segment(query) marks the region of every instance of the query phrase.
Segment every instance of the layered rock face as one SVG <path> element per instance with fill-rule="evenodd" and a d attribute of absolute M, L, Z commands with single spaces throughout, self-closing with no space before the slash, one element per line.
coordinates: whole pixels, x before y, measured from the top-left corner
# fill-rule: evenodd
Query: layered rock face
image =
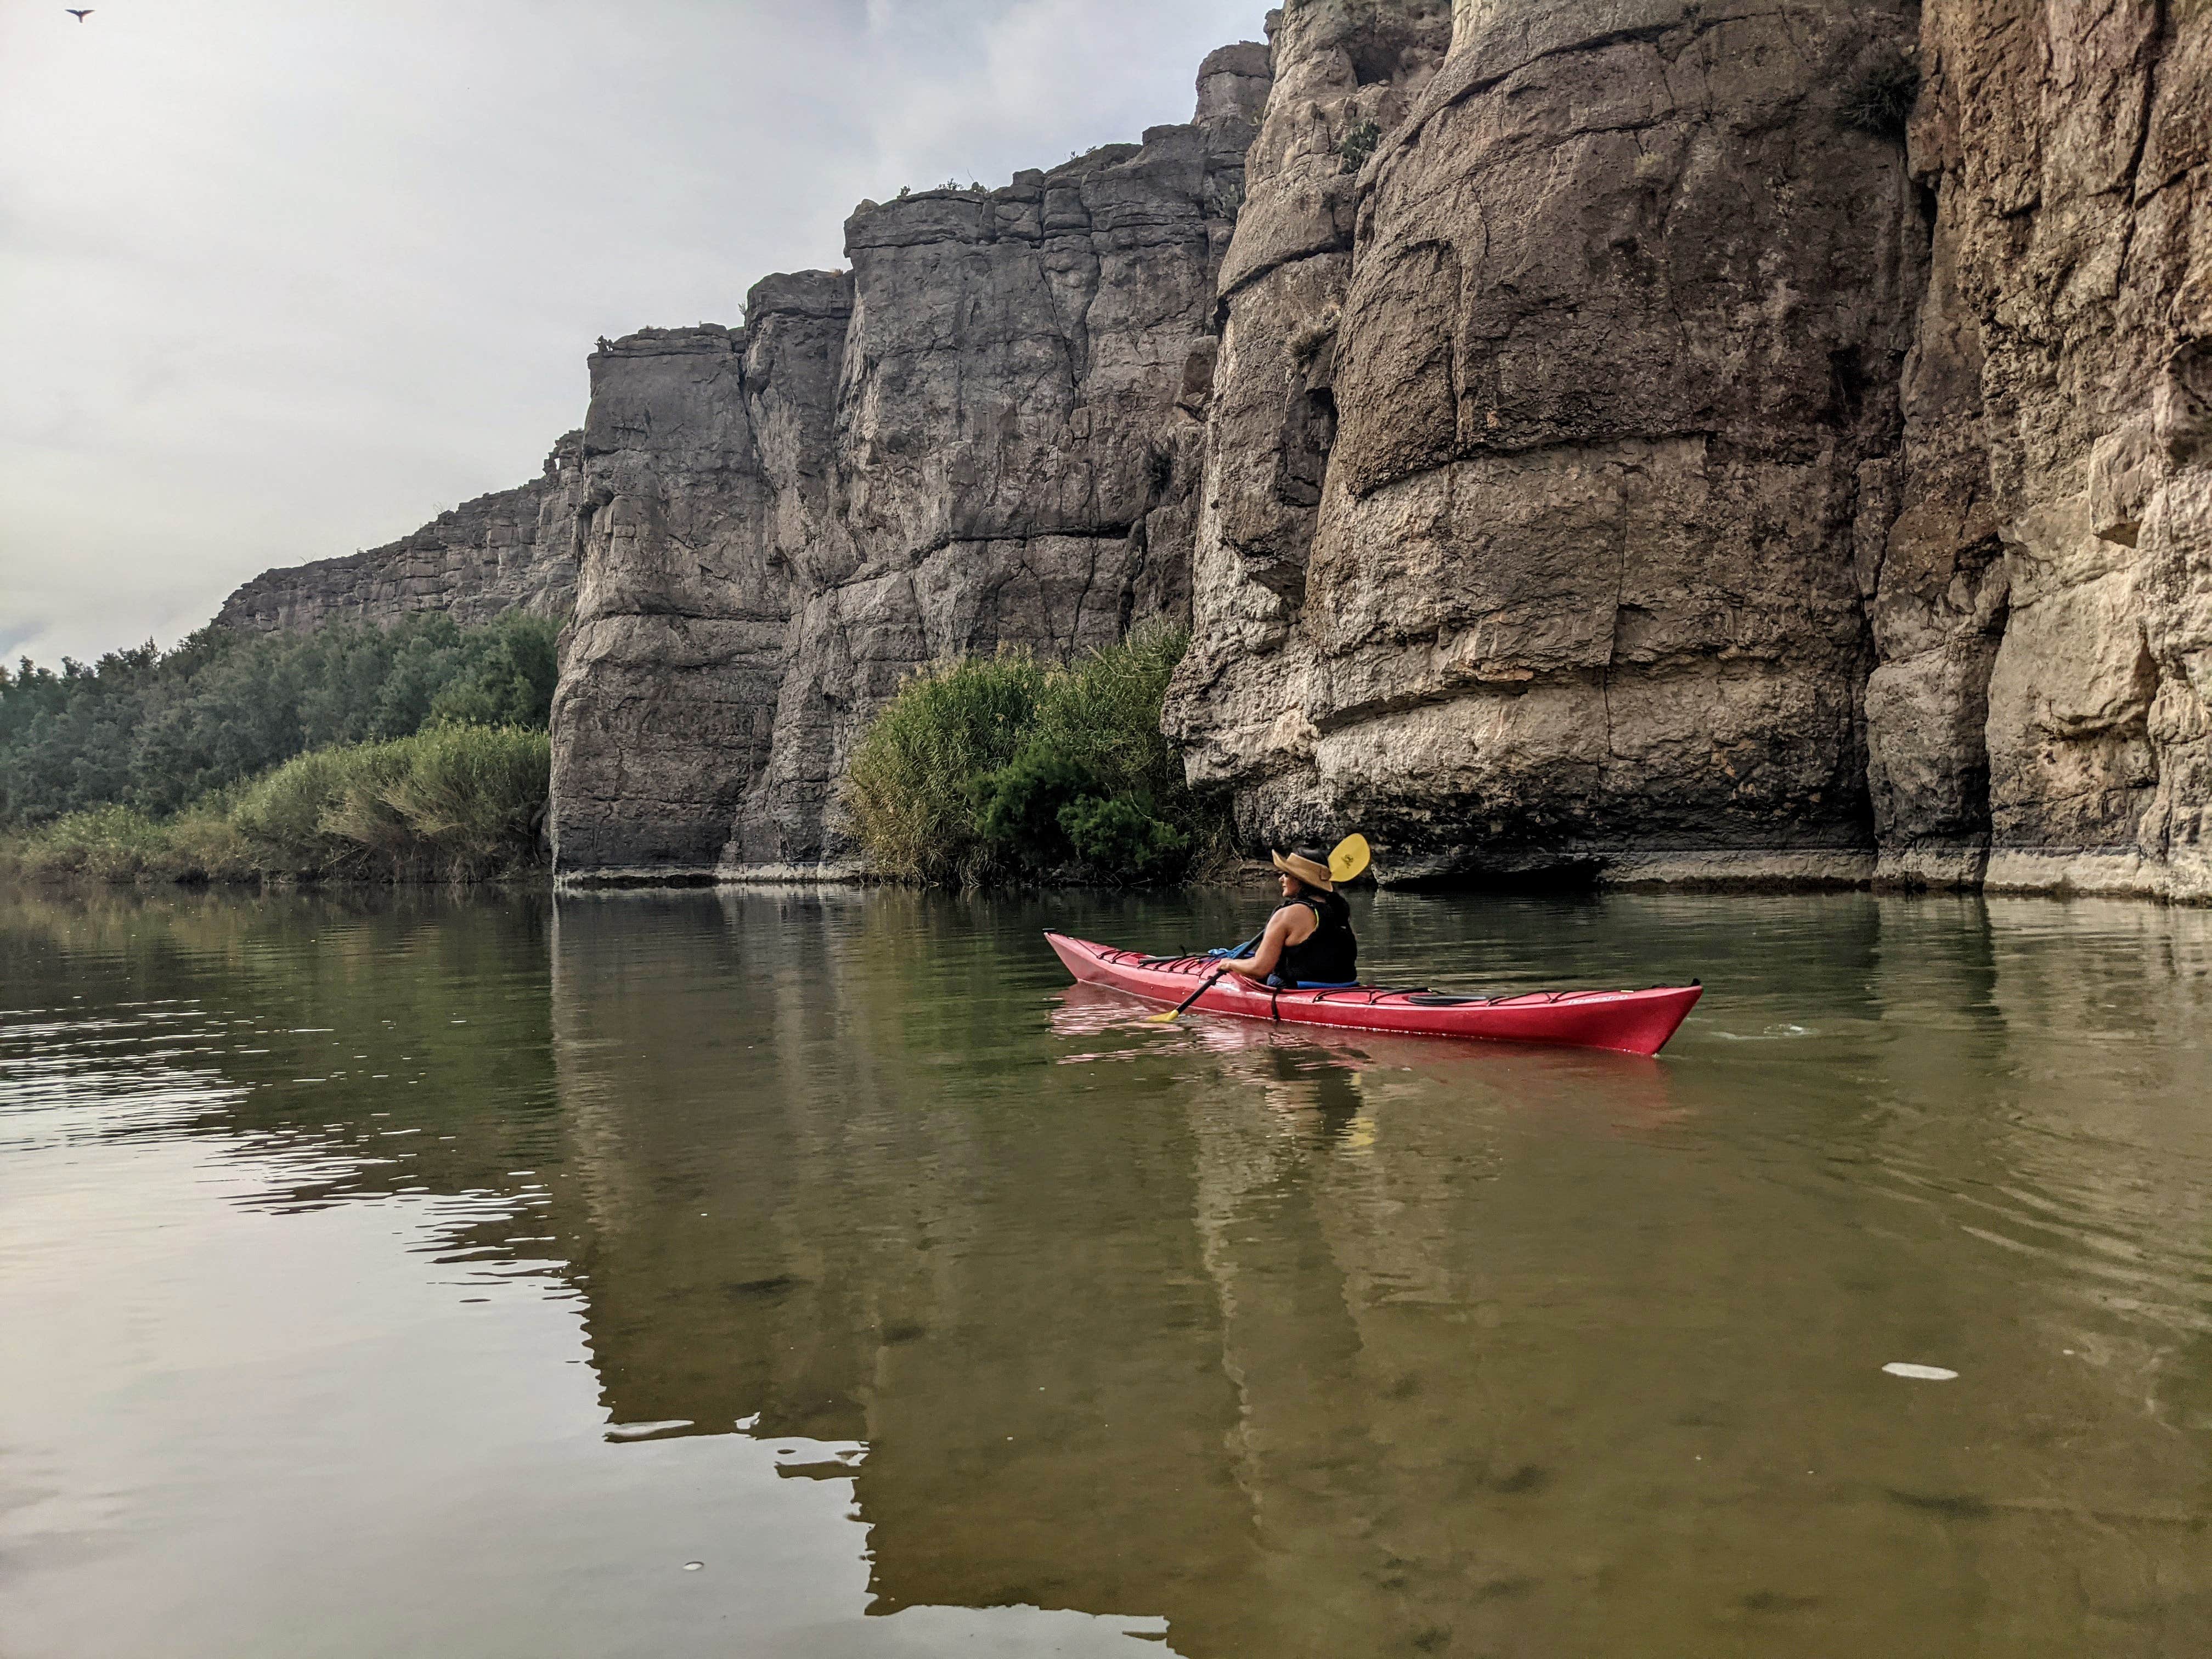
<path fill-rule="evenodd" d="M 1364 825 L 1401 876 L 1594 866 L 1612 875 L 1859 878 L 2212 896 L 2199 835 L 2212 777 L 2205 696 L 2212 588 L 2206 465 L 2212 226 L 2205 200 L 2212 26 L 2198 7 L 2082 9 L 2013 0 L 1879 4 L 1460 0 L 1456 7 L 1339 2 L 1289 8 L 1274 39 L 1276 77 L 1222 285 L 1226 313 L 1194 578 L 1198 636 L 1169 706 L 1194 775 L 1233 786 L 1245 831 L 1276 842 Z M 1908 146 L 1869 102 L 1911 91 L 1912 64 L 1924 76 Z"/>
<path fill-rule="evenodd" d="M 472 621 L 514 604 L 574 611 L 555 713 L 555 823 L 560 869 L 573 874 L 839 873 L 854 868 L 836 800 L 854 740 L 906 674 L 933 659 L 1014 646 L 1061 658 L 1158 615 L 1194 622 L 1165 719 L 1196 780 L 1225 787 L 1254 844 L 1367 831 L 1387 879 L 1593 869 L 1607 878 L 1814 879 L 2212 896 L 2212 12 L 2165 0 L 1304 0 L 1270 18 L 1271 46 L 1226 47 L 1201 66 L 1196 118 L 991 191 L 930 191 L 860 208 L 847 224 L 848 270 L 772 277 L 752 291 L 744 327 L 647 331 L 600 348 L 586 424 L 536 483 L 471 503 L 390 549 L 258 578 L 224 607 L 234 627 L 302 627 L 443 607 Z"/>
<path fill-rule="evenodd" d="M 1895 386 L 1920 282 L 1902 150 L 1838 119 L 1839 90 L 1855 64 L 1907 39 L 1905 6 L 1462 3 L 1454 17 L 1425 6 L 1291 8 L 1276 40 L 1279 84 L 1250 164 L 1251 198 L 1229 260 L 1213 481 L 1198 550 L 1198 639 L 1170 700 L 1170 728 L 1191 745 L 1193 773 L 1235 786 L 1243 828 L 1276 843 L 1354 823 L 1369 827 L 1400 876 L 1598 863 L 1637 873 L 1856 873 L 1869 838 L 1858 697 L 1868 653 L 1854 556 L 1859 475 L 1898 443 Z"/>
<path fill-rule="evenodd" d="M 2100 10 L 2017 0 L 1936 0 L 1923 15 L 1920 56 L 1927 76 L 1911 135 L 1911 162 L 1934 206 L 1932 276 L 1905 386 L 1907 423 L 1898 514 L 1887 536 L 1869 612 L 1881 660 L 1868 685 L 1869 725 L 1885 873 L 1992 885 L 2212 896 L 2212 859 L 2203 840 L 2212 791 L 2212 17 L 2202 6 L 2125 4 Z"/>
<path fill-rule="evenodd" d="M 574 525 L 582 434 L 564 435 L 548 457 L 540 477 L 516 488 L 469 500 L 401 540 L 353 555 L 264 572 L 234 592 L 217 613 L 216 624 L 244 632 L 308 631 L 328 623 L 387 625 L 413 612 L 442 611 L 465 624 L 480 623 L 513 608 L 552 617 L 567 613 L 574 601 L 577 571 Z"/>
<path fill-rule="evenodd" d="M 835 797 L 852 741 L 908 672 L 939 658 L 1017 645 L 1056 657 L 1115 639 L 1146 617 L 1185 614 L 1205 408 L 1212 375 L 1214 283 L 1243 192 L 1243 157 L 1267 83 L 1263 49 L 1217 52 L 1200 70 L 1199 118 L 988 191 L 931 191 L 860 207 L 846 226 L 849 271 L 772 277 L 752 290 L 744 328 L 646 331 L 598 353 L 583 444 L 579 597 L 554 714 L 557 864 L 568 872 L 836 872 L 849 867 Z"/>

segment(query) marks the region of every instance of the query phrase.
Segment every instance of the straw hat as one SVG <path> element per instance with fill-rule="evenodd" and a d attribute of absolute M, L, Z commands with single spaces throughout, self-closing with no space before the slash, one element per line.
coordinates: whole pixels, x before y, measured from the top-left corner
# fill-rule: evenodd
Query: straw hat
<path fill-rule="evenodd" d="M 1325 891 L 1334 891 L 1334 881 L 1325 855 L 1317 849 L 1300 849 L 1286 854 L 1277 851 L 1271 854 L 1273 866 L 1307 885 Z"/>

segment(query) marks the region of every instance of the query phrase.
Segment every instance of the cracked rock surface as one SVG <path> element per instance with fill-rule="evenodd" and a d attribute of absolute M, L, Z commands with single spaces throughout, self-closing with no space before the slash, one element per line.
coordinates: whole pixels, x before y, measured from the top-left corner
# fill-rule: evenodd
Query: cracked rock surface
<path fill-rule="evenodd" d="M 1877 824 L 1886 873 L 2030 890 L 2114 891 L 2212 900 L 2206 811 L 2212 800 L 2212 19 L 2201 6 L 2124 4 L 2098 9 L 1982 0 L 1937 0 L 1923 11 L 1919 57 L 1927 77 L 1910 132 L 1911 162 L 1932 210 L 1933 266 L 1906 383 L 1907 439 L 1872 612 L 1880 662 L 1869 682 L 1869 721 L 1893 804 Z"/>
<path fill-rule="evenodd" d="M 217 614 L 216 624 L 245 632 L 307 631 L 328 623 L 384 625 L 413 611 L 443 611 L 464 624 L 479 623 L 514 608 L 550 617 L 565 614 L 573 605 L 576 573 L 572 522 L 580 434 L 570 433 L 549 454 L 540 477 L 520 486 L 467 501 L 401 540 L 353 555 L 264 572 L 231 593 Z"/>
<path fill-rule="evenodd" d="M 1241 197 L 1243 155 L 1267 82 L 1264 50 L 1234 46 L 1209 57 L 1199 76 L 1199 118 L 986 190 L 932 190 L 860 205 L 846 225 L 849 271 L 771 277 L 752 290 L 744 328 L 646 331 L 597 353 L 583 449 L 578 602 L 554 713 L 556 842 L 563 872 L 836 872 L 850 867 L 836 798 L 851 744 L 907 673 L 943 657 L 1018 646 L 1057 658 L 1113 641 L 1148 617 L 1185 615 L 1203 419 L 1212 371 L 1214 281 Z"/>
<path fill-rule="evenodd" d="M 1291 8 L 1276 35 L 1277 87 L 1250 164 L 1250 199 L 1230 256 L 1210 492 L 1196 549 L 1197 641 L 1178 675 L 1168 716 L 1196 775 L 1233 784 L 1247 833 L 1277 844 L 1362 824 L 1401 876 L 1756 855 L 1795 875 L 1863 856 L 1869 823 L 1860 705 L 1867 642 L 1852 553 L 1857 474 L 1898 444 L 1897 385 L 1921 277 L 1903 149 L 1838 122 L 1835 87 L 1850 62 L 1906 39 L 1905 5 L 1462 3 L 1459 7 Z M 1340 160 L 1364 122 L 1381 131 L 1355 176 Z"/>
<path fill-rule="evenodd" d="M 1614 876 L 1825 878 L 2212 897 L 2203 830 L 2212 781 L 2212 18 L 2192 6 L 2081 8 L 2018 0 L 1460 0 L 1455 7 L 1343 3 L 1288 8 L 1274 34 L 1275 78 L 1222 284 L 1225 314 L 1194 568 L 1195 638 L 1168 708 L 1194 775 L 1233 785 L 1246 833 L 1279 844 L 1361 825 L 1401 876 L 1588 867 Z M 1868 118 L 1865 89 L 1918 76 L 1910 123 Z"/>

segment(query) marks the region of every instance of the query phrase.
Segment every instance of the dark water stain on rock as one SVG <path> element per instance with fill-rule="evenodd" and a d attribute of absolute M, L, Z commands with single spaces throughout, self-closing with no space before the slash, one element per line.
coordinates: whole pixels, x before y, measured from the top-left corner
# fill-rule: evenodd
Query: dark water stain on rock
<path fill-rule="evenodd" d="M 1482 1484 L 1490 1491 L 1503 1494 L 1520 1494 L 1540 1492 L 1549 1486 L 1552 1477 L 1548 1470 L 1532 1463 L 1523 1463 L 1506 1474 L 1485 1476 Z"/>

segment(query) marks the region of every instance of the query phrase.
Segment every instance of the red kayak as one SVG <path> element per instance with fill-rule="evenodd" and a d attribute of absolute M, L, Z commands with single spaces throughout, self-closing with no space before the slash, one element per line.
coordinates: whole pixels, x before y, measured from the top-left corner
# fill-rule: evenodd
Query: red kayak
<path fill-rule="evenodd" d="M 1702 994 L 1699 984 L 1630 991 L 1540 991 L 1487 997 L 1421 990 L 1389 990 L 1362 985 L 1337 988 L 1275 990 L 1228 975 L 1204 990 L 1193 1009 L 1246 1018 L 1407 1034 L 1595 1048 L 1652 1056 L 1667 1042 Z M 1152 1002 L 1177 1005 L 1221 963 L 1205 956 L 1164 959 L 1098 945 L 1047 930 L 1046 939 L 1078 981 L 1116 988 Z"/>

